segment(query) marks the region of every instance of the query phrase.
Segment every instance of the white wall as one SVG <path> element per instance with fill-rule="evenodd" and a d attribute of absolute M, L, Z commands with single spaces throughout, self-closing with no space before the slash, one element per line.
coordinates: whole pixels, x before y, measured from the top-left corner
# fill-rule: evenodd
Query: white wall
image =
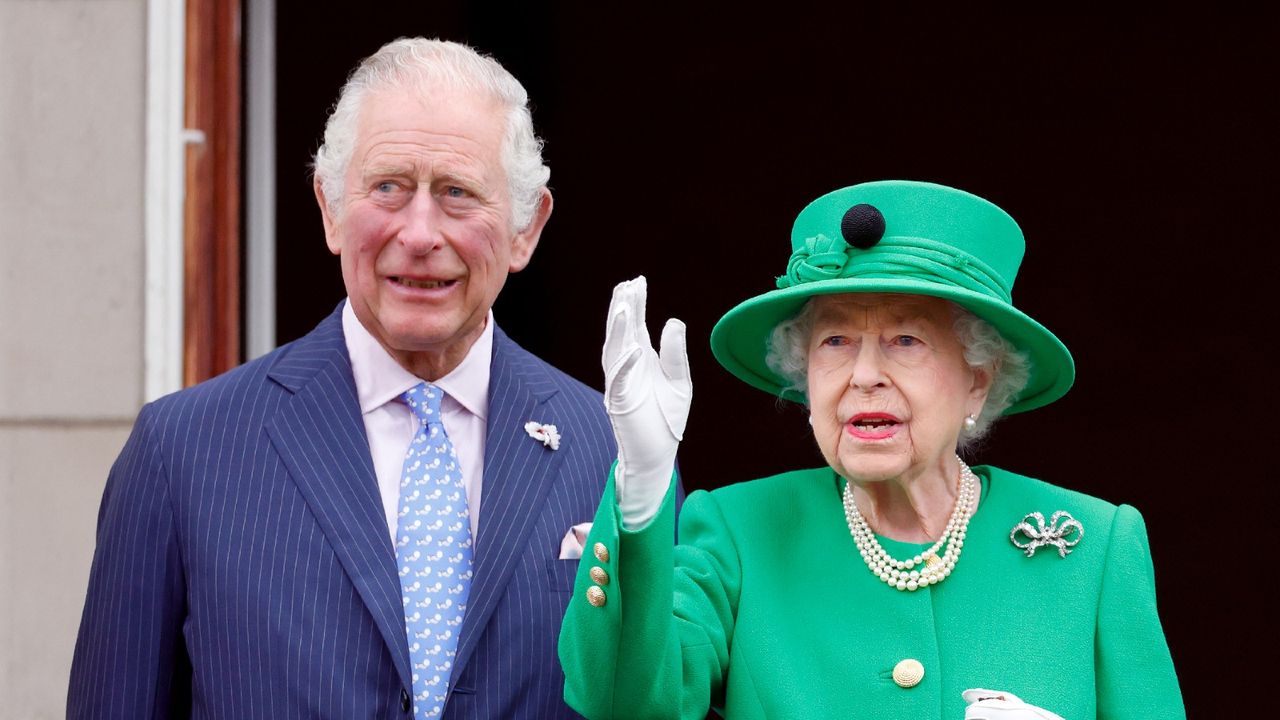
<path fill-rule="evenodd" d="M 146 0 L 0 0 L 0 716 L 17 720 L 63 717 L 68 673 L 92 552 L 97 508 L 108 469 L 126 437 L 143 398 L 144 167 Z"/>

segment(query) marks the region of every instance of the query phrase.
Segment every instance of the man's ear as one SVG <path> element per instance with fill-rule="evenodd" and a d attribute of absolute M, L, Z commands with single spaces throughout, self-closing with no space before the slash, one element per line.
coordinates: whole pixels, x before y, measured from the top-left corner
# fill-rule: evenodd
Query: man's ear
<path fill-rule="evenodd" d="M 549 190 L 543 186 L 540 193 L 540 198 L 532 218 L 526 228 L 516 233 L 514 237 L 509 268 L 509 272 L 518 272 L 527 266 L 539 241 L 541 233 L 550 217 L 553 207 L 553 199 Z"/>
<path fill-rule="evenodd" d="M 336 229 L 336 224 L 326 199 L 320 178 L 316 176 L 313 180 L 313 188 L 321 212 L 328 249 L 335 255 L 340 255 L 341 249 L 341 242 Z"/>

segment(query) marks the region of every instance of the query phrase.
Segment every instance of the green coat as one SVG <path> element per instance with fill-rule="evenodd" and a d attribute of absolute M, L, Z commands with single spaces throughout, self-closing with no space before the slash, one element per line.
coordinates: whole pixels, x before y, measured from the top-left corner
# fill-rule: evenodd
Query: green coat
<path fill-rule="evenodd" d="M 842 480 L 829 468 L 799 471 L 690 495 L 681 510 L 680 545 L 673 547 L 673 499 L 669 494 L 659 515 L 640 531 L 622 530 L 611 477 L 588 539 L 560 640 L 568 704 L 589 718 L 703 718 L 711 704 L 727 718 L 887 718 L 960 720 L 964 715 L 963 689 L 984 688 L 1009 692 L 1071 720 L 1185 718 L 1177 679 L 1158 618 L 1145 525 L 1139 512 L 992 467 L 975 467 L 984 487 L 955 571 L 941 584 L 913 592 L 896 591 L 869 573 L 848 531 L 841 501 Z M 1050 545 L 1027 557 L 1009 541 L 1013 526 L 1034 510 L 1048 517 L 1057 510 L 1068 510 L 1084 527 L 1083 539 L 1065 559 Z M 911 657 L 924 665 L 923 681 L 907 690 L 891 677 L 896 663 Z M 608 573 L 602 606 L 587 601 L 593 566 Z M 927 547 L 879 539 L 894 557 L 908 557 Z M 599 543 L 608 554 L 605 561 L 593 551 Z"/>

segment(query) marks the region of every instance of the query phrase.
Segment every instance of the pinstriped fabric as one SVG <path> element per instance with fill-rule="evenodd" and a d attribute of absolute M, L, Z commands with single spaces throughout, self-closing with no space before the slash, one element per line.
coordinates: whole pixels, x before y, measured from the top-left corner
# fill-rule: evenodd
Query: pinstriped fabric
<path fill-rule="evenodd" d="M 97 546 L 69 685 L 69 718 L 404 718 L 400 693 L 407 687 L 408 663 L 398 578 L 341 332 L 340 313 L 334 313 L 305 338 L 224 375 L 146 406 L 108 479 L 99 516 Z M 473 599 L 485 592 L 482 613 L 471 607 L 462 634 L 447 718 L 576 718 L 561 701 L 563 683 L 554 648 L 577 563 L 556 559 L 561 538 L 569 526 L 592 518 L 615 449 L 598 394 L 547 365 L 496 331 L 485 472 Z M 559 451 L 551 452 L 522 431 L 529 418 L 557 424 L 563 437 Z"/>
<path fill-rule="evenodd" d="M 445 718 L 577 718 L 563 703 L 563 675 L 556 656 L 556 644 L 577 561 L 558 560 L 559 545 L 566 531 L 585 516 L 593 517 L 615 449 L 600 395 L 522 350 L 499 330 L 495 334 L 486 447 L 485 473 L 471 602 L 460 639 L 453 694 Z M 560 449 L 553 451 L 530 438 L 522 427 L 529 419 L 556 425 L 561 435 Z"/>
<path fill-rule="evenodd" d="M 360 485 L 360 457 L 339 450 L 365 442 L 356 409 L 341 413 L 343 387 L 355 403 L 345 357 L 339 323 L 333 317 L 307 339 L 203 385 L 146 406 L 110 476 L 99 519 L 98 542 L 69 688 L 68 717 L 224 717 L 247 718 L 399 717 L 400 679 L 391 653 L 317 517 L 266 430 L 268 422 L 308 438 L 307 425 L 329 427 L 330 436 L 348 436 L 343 444 L 324 443 L 323 461 L 352 486 Z M 319 417 L 298 398 L 309 389 L 337 409 L 338 419 Z M 381 512 L 361 513 L 356 501 L 351 516 L 381 519 Z M 391 552 L 383 529 L 383 556 Z"/>

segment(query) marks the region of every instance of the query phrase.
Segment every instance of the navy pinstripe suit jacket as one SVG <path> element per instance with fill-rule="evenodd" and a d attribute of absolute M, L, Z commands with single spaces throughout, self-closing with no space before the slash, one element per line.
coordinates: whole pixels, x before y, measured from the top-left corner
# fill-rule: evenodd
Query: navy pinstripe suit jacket
<path fill-rule="evenodd" d="M 70 679 L 69 718 L 405 718 L 410 665 L 394 553 L 383 513 L 338 311 L 308 335 L 236 370 L 145 406 L 108 480 L 100 511 L 96 550 Z M 565 705 L 555 643 L 578 563 L 557 558 L 567 528 L 593 518 L 616 449 L 599 394 L 527 352 L 495 328 L 482 502 L 471 601 L 461 631 L 446 718 L 577 718 Z M 554 452 L 528 436 L 522 426 L 530 419 L 558 426 L 562 444 Z"/>

